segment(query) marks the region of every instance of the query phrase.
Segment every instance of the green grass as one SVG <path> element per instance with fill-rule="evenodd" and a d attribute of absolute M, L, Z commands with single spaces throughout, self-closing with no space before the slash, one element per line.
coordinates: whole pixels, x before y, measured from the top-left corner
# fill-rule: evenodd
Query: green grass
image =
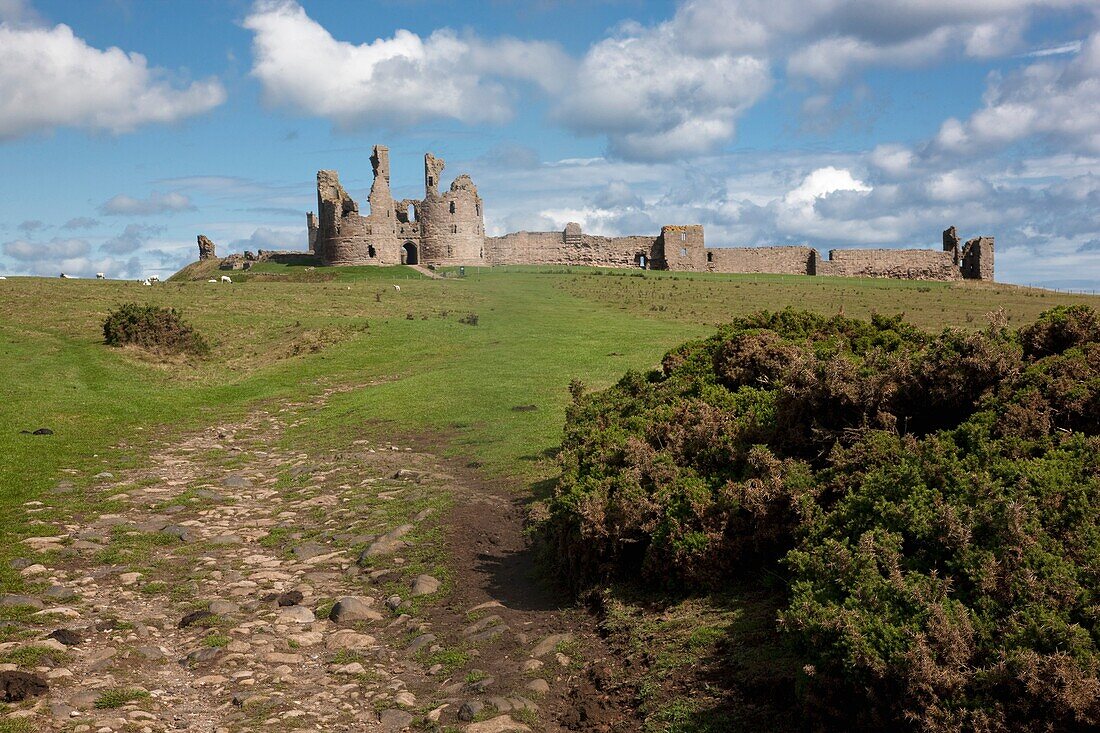
<path fill-rule="evenodd" d="M 443 450 L 524 491 L 553 475 L 571 379 L 596 389 L 611 384 L 627 370 L 653 367 L 670 346 L 711 333 L 715 324 L 754 310 L 792 305 L 828 314 L 903 313 L 920 327 L 983 328 L 988 313 L 1001 307 L 1013 325 L 1055 305 L 1082 302 L 1100 305 L 1100 298 L 989 284 L 614 271 L 585 268 L 467 268 L 467 278 L 427 279 L 406 268 L 321 268 L 263 263 L 247 273 L 232 273 L 233 285 L 175 281 L 150 288 L 126 282 L 12 278 L 0 284 L 0 501 L 0 593 L 22 589 L 25 581 L 8 565 L 11 557 L 32 555 L 18 540 L 26 534 L 56 534 L 49 510 L 36 514 L 43 524 L 26 524 L 21 504 L 35 498 L 74 514 L 102 510 L 118 488 L 91 479 L 99 471 L 119 472 L 140 463 L 156 443 L 191 430 L 234 419 L 260 404 L 302 403 L 332 387 L 354 387 L 333 393 L 322 406 L 302 408 L 304 422 L 282 438 L 304 449 L 341 449 L 361 437 L 404 444 L 403 435 L 426 435 Z M 209 357 L 161 361 L 134 350 L 105 347 L 101 327 L 108 310 L 128 301 L 175 307 L 212 343 Z M 669 608 L 679 625 L 652 629 L 665 642 L 655 646 L 657 686 L 701 658 L 740 623 L 720 604 Z M 111 561 L 139 565 L 163 539 L 155 535 L 114 535 L 108 551 Z M 657 694 L 650 712 L 680 731 L 708 715 L 688 712 L 673 698 Z M 27 623 L 30 609 L 0 609 L 0 620 Z M 181 577 L 168 591 L 183 600 L 193 593 L 194 584 Z M 416 569 L 447 580 L 446 572 L 426 556 Z M 766 622 L 740 605 L 737 613 L 754 621 L 750 637 Z M 768 669 L 767 659 L 745 657 L 745 669 Z M 279 548 L 288 539 L 275 531 L 263 544 Z M 49 492 L 62 479 L 74 487 L 60 497 Z M 50 427 L 54 435 L 33 437 L 19 431 Z M 639 611 L 638 622 L 648 628 L 655 620 Z M 378 516 L 392 527 L 405 516 Z M 141 589 L 155 594 L 165 587 L 150 584 Z M 477 313 L 477 326 L 459 322 Z M 231 466 L 234 456 L 211 456 Z M 746 656 L 767 647 L 746 646 Z M 364 503 L 365 512 L 385 511 Z"/>
<path fill-rule="evenodd" d="M 258 263 L 246 271 L 236 271 L 221 273 L 230 275 L 233 280 L 242 282 L 257 279 L 261 276 L 270 276 L 321 281 L 347 282 L 372 281 L 381 281 L 387 283 L 398 283 L 408 280 L 426 279 L 425 275 L 410 267 L 400 265 L 384 267 L 372 266 L 323 267 L 303 261 L 287 264 L 268 261 Z"/>
<path fill-rule="evenodd" d="M 422 654 L 421 659 L 422 663 L 425 667 L 429 668 L 437 664 L 442 665 L 442 675 L 448 675 L 458 668 L 463 666 L 469 662 L 470 656 L 467 651 L 454 647 L 441 649 L 435 652 Z"/>
<path fill-rule="evenodd" d="M 112 688 L 102 692 L 94 704 L 96 709 L 109 709 L 118 708 L 130 702 L 148 698 L 149 694 L 146 690 L 135 688 Z"/>
<path fill-rule="evenodd" d="M 166 283 L 150 289 L 135 283 L 11 278 L 0 285 L 0 488 L 0 545 L 10 549 L 9 532 L 49 534 L 49 523 L 31 528 L 17 521 L 19 504 L 42 497 L 58 480 L 70 480 L 77 488 L 63 500 L 72 510 L 101 503 L 90 476 L 108 468 L 115 473 L 140 460 L 151 440 L 237 416 L 260 401 L 307 397 L 333 385 L 361 386 L 335 395 L 286 440 L 333 444 L 375 433 L 383 421 L 399 431 L 435 433 L 448 449 L 491 474 L 531 482 L 553 474 L 552 459 L 569 398 L 566 385 L 576 377 L 592 388 L 609 385 L 627 369 L 653 366 L 668 347 L 709 332 L 713 324 L 758 308 L 796 305 L 828 313 L 906 312 L 919 326 L 983 327 L 984 314 L 1001 306 L 1015 323 L 1056 304 L 1100 299 L 988 284 L 949 284 L 775 276 L 743 276 L 549 268 L 536 271 L 469 270 L 466 278 L 408 280 L 397 293 L 386 280 L 404 277 L 399 269 L 339 268 L 340 282 L 248 282 L 216 287 L 203 282 Z M 133 350 L 104 347 L 100 325 L 110 309 L 127 300 L 176 307 L 212 342 L 212 354 L 203 360 L 157 361 Z M 18 575 L 0 561 L 0 590 L 20 587 Z M 55 430 L 49 437 L 20 434 L 41 427 Z M 458 322 L 471 312 L 479 315 L 476 327 Z"/>
<path fill-rule="evenodd" d="M 43 659 L 49 659 L 57 663 L 63 663 L 69 659 L 69 655 L 65 652 L 38 645 L 32 644 L 10 650 L 0 655 L 0 662 L 15 664 L 21 667 L 31 668 L 40 665 Z"/>

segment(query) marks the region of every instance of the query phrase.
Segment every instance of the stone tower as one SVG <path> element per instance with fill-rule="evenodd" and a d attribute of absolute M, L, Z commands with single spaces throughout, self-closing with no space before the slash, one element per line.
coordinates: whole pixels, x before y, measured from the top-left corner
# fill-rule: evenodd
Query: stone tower
<path fill-rule="evenodd" d="M 421 237 L 420 259 L 423 263 L 442 266 L 455 265 L 484 265 L 484 246 L 485 242 L 483 204 L 475 185 L 468 175 L 462 174 L 455 179 L 447 192 L 440 194 L 438 190 L 439 178 L 445 166 L 445 161 L 429 153 L 425 155 L 425 198 L 417 209 L 417 219 L 420 225 Z"/>
<path fill-rule="evenodd" d="M 670 225 L 662 227 L 660 238 L 663 257 L 663 269 L 678 271 L 708 271 L 708 259 L 705 244 L 703 225 Z"/>
<path fill-rule="evenodd" d="M 967 241 L 962 250 L 962 277 L 967 279 L 994 281 L 994 238 L 990 236 L 980 236 Z"/>
<path fill-rule="evenodd" d="M 315 252 L 325 265 L 397 264 L 401 262 L 401 248 L 398 242 L 397 225 L 394 203 L 389 185 L 389 150 L 383 146 L 374 146 L 371 158 L 374 177 L 369 197 L 369 213 L 365 216 L 360 214 L 357 204 L 343 188 L 335 171 L 320 170 L 317 175 L 318 199 L 317 231 L 314 240 Z"/>

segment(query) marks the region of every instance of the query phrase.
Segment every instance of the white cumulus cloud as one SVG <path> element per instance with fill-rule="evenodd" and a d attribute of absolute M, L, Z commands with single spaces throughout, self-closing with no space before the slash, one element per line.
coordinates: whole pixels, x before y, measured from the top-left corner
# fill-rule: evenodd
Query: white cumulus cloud
<path fill-rule="evenodd" d="M 67 126 L 114 133 L 128 132 L 146 123 L 169 123 L 206 112 L 224 102 L 226 94 L 221 84 L 213 78 L 180 86 L 171 82 L 166 70 L 150 66 L 143 55 L 124 51 L 116 47 L 100 50 L 89 45 L 64 24 L 48 28 L 18 23 L 14 20 L 0 23 L 0 141 L 62 126 Z M 9 3 L 14 10 L 7 11 L 14 15 L 22 3 Z"/>
<path fill-rule="evenodd" d="M 815 169 L 807 174 L 799 185 L 787 193 L 785 200 L 788 204 L 812 206 L 815 200 L 837 191 L 844 191 L 867 192 L 871 190 L 870 186 L 855 178 L 849 170 L 831 166 Z"/>
<path fill-rule="evenodd" d="M 984 106 L 964 121 L 952 118 L 944 122 L 935 140 L 935 147 L 945 152 L 970 153 L 994 146 L 1007 145 L 1030 136 L 1047 136 L 1068 145 L 1070 149 L 1094 153 L 1100 152 L 1100 32 L 1095 32 L 1084 43 L 1079 54 L 1066 62 L 1045 60 L 1031 64 L 1002 78 L 994 75 L 984 97 Z"/>
<path fill-rule="evenodd" d="M 582 133 L 608 135 L 611 153 L 629 159 L 667 159 L 706 153 L 734 139 L 737 119 L 769 90 L 772 80 L 767 62 L 752 55 L 695 55 L 685 51 L 675 24 L 669 22 L 652 29 L 630 26 L 624 34 L 604 40 L 592 47 L 583 59 L 576 79 L 558 113 L 564 123 Z"/>
<path fill-rule="evenodd" d="M 354 44 L 337 40 L 294 0 L 259 0 L 243 23 L 253 34 L 253 76 L 260 81 L 267 102 L 328 118 L 346 129 L 373 122 L 404 126 L 432 119 L 450 118 L 467 123 L 501 122 L 511 118 L 516 92 L 506 81 L 524 81 L 556 93 L 570 73 L 571 60 L 555 43 L 501 39 L 489 41 L 441 28 L 425 38 L 406 30 L 399 30 L 390 38 L 379 38 L 370 43 Z"/>

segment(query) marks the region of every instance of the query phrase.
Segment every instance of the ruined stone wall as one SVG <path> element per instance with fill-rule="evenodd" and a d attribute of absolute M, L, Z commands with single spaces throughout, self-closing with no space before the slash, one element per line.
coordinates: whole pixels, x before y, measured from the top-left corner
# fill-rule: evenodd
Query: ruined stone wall
<path fill-rule="evenodd" d="M 580 233 L 579 226 L 571 225 L 563 232 L 517 232 L 498 237 L 488 237 L 485 241 L 485 263 L 491 265 L 528 264 L 537 265 L 575 265 L 623 268 L 638 267 L 655 268 L 654 260 L 660 258 L 658 239 L 650 236 L 605 237 Z"/>
<path fill-rule="evenodd" d="M 313 254 L 316 250 L 316 243 L 318 232 L 318 220 L 315 212 L 307 212 L 307 251 Z"/>
<path fill-rule="evenodd" d="M 383 217 L 364 217 L 357 214 L 352 214 L 342 218 L 338 232 L 326 238 L 322 260 L 324 265 L 392 265 L 401 264 L 401 253 L 393 228 L 393 218 L 386 222 Z"/>
<path fill-rule="evenodd" d="M 729 248 L 710 248 L 706 250 L 708 271 L 722 273 L 744 273 L 761 274 L 765 273 L 811 275 L 815 274 L 816 252 L 813 248 L 806 246 L 775 246 L 771 247 Z"/>
<path fill-rule="evenodd" d="M 485 260 L 487 265 L 501 265 L 530 264 L 534 265 L 563 264 L 565 259 L 563 234 L 559 232 L 536 232 L 520 231 L 497 237 L 486 237 L 485 242 Z"/>
<path fill-rule="evenodd" d="M 199 260 L 217 259 L 215 243 L 204 235 L 200 234 L 196 236 L 199 253 Z"/>
<path fill-rule="evenodd" d="M 335 171 L 319 171 L 317 175 L 318 197 L 317 233 L 314 242 L 314 251 L 326 265 L 392 265 L 401 263 L 401 250 L 397 237 L 397 222 L 393 199 L 389 187 L 389 165 L 388 148 L 375 145 L 371 159 L 375 178 L 369 195 L 370 211 L 365 216 L 360 213 L 357 204 L 343 188 Z"/>
<path fill-rule="evenodd" d="M 705 246 L 703 225 L 671 225 L 662 227 L 660 243 L 663 265 L 660 269 L 666 269 L 674 271 L 685 271 L 702 272 L 708 270 L 707 253 Z"/>
<path fill-rule="evenodd" d="M 989 236 L 982 236 L 970 240 L 963 246 L 961 271 L 964 278 L 990 281 L 994 280 L 994 238 Z"/>
<path fill-rule="evenodd" d="M 829 250 L 829 260 L 819 259 L 816 264 L 816 274 L 855 277 L 882 277 L 903 279 L 949 281 L 961 279 L 961 273 L 954 264 L 952 252 L 947 251 L 925 250 L 861 249 Z"/>

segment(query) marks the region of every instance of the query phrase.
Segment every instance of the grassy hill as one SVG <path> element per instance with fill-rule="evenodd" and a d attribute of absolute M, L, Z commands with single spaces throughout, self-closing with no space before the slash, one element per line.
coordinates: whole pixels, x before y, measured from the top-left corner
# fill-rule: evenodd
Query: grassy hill
<path fill-rule="evenodd" d="M 24 580 L 8 566 L 18 536 L 46 530 L 14 524 L 15 508 L 41 496 L 64 475 L 92 475 L 108 461 L 140 461 L 149 441 L 236 415 L 261 402 L 284 403 L 334 387 L 355 387 L 335 394 L 304 428 L 290 429 L 284 441 L 324 447 L 361 435 L 393 432 L 424 434 L 489 477 L 507 480 L 522 494 L 540 490 L 557 471 L 552 455 L 559 443 L 572 379 L 597 389 L 612 384 L 628 369 L 648 369 L 673 345 L 708 334 L 733 316 L 792 305 L 825 314 L 902 313 L 920 328 L 983 328 L 993 310 L 1014 325 L 1058 304 L 1089 303 L 1100 307 L 1100 299 L 994 284 L 955 284 L 785 276 L 746 276 L 550 268 L 467 269 L 467 277 L 429 280 L 406 268 L 330 268 L 264 263 L 247 272 L 233 272 L 234 284 L 206 284 L 208 263 L 196 263 L 154 288 L 126 282 L 13 278 L 0 283 L 0 455 L 0 592 L 19 590 Z M 656 636 L 666 643 L 653 651 L 669 663 L 658 687 L 700 656 L 710 637 L 698 630 L 740 624 L 751 635 L 775 618 L 773 611 L 747 591 L 719 602 L 676 601 L 659 622 L 623 595 L 608 600 L 608 621 L 645 646 Z M 103 344 L 102 323 L 109 310 L 130 301 L 177 308 L 213 346 L 209 357 L 161 360 Z M 661 698 L 660 719 L 677 720 L 679 700 Z M 44 426 L 55 432 L 47 437 L 22 434 Z"/>

